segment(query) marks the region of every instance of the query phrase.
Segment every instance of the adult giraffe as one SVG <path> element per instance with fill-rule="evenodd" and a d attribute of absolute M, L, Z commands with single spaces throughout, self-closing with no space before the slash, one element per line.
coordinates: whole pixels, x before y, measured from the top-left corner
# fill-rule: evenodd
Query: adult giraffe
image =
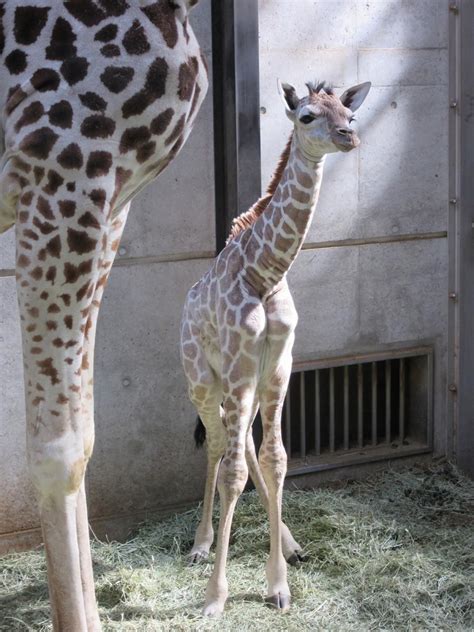
<path fill-rule="evenodd" d="M 205 427 L 208 441 L 208 470 L 202 520 L 197 530 L 191 556 L 194 561 L 207 555 L 213 540 L 212 504 L 217 481 L 221 509 L 214 571 L 207 585 L 204 614 L 215 617 L 222 612 L 227 598 L 226 561 L 234 508 L 250 473 L 269 514 L 270 528 L 270 555 L 266 567 L 269 603 L 282 611 L 289 609 L 290 598 L 285 561 L 299 556 L 300 548 L 281 519 L 282 488 L 286 472 L 286 456 L 281 437 L 281 415 L 292 367 L 292 351 L 297 315 L 286 277 L 287 273 L 301 249 L 317 204 L 326 154 L 338 151 L 349 152 L 360 144 L 359 138 L 350 125 L 355 110 L 362 104 L 371 87 L 370 81 L 348 88 L 339 98 L 324 82 L 317 85 L 307 84 L 309 94 L 300 100 L 291 84 L 282 84 L 281 91 L 293 131 L 265 195 L 235 220 L 227 244 L 206 274 L 188 292 L 183 313 L 181 331 L 181 355 L 191 398 Z M 257 463 L 251 431 L 252 424 L 259 407 L 262 419 L 263 439 Z"/>
<path fill-rule="evenodd" d="M 48 568 L 48 578 L 54 630 L 80 632 L 101 630 L 93 584 L 84 481 L 84 475 L 94 442 L 93 401 L 93 356 L 97 317 L 103 291 L 120 240 L 132 197 L 167 166 L 186 140 L 207 89 L 206 64 L 188 20 L 188 11 L 198 0 L 11 0 L 0 4 L 0 31 L 2 128 L 0 145 L 5 149 L 0 164 L 0 234 L 15 224 L 17 290 L 21 317 L 26 398 L 28 464 L 38 497 Z"/>

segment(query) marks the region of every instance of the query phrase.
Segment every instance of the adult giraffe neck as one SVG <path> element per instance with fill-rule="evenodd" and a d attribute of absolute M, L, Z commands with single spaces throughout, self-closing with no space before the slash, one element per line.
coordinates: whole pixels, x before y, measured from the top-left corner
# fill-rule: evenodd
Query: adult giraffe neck
<path fill-rule="evenodd" d="M 248 282 L 262 295 L 267 293 L 283 279 L 300 251 L 310 225 L 319 195 L 322 178 L 325 156 L 316 157 L 308 156 L 303 152 L 294 136 L 288 161 L 276 190 L 267 207 L 251 228 L 252 234 L 245 244 L 244 253 L 247 259 L 244 273 Z"/>

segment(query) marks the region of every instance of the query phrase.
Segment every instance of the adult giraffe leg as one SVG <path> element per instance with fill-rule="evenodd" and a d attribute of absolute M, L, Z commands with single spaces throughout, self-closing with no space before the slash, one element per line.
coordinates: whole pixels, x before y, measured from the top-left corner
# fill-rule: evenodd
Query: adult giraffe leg
<path fill-rule="evenodd" d="M 87 325 L 95 290 L 101 280 L 106 241 L 110 230 L 110 222 L 103 211 L 96 209 L 84 192 L 70 196 L 60 208 L 66 216 L 60 224 L 55 221 L 53 200 L 48 201 L 32 186 L 23 206 L 20 199 L 16 229 L 17 240 L 17 288 L 20 307 L 25 371 L 27 426 L 27 447 L 30 472 L 37 493 L 47 559 L 54 629 L 66 632 L 94 632 L 100 628 L 94 596 L 90 555 L 85 550 L 87 534 L 87 519 L 83 481 L 91 446 L 91 432 L 84 414 L 83 376 Z M 86 223 L 91 229 L 87 232 L 82 229 Z M 47 214 L 50 221 L 44 221 Z"/>
<path fill-rule="evenodd" d="M 93 451 L 95 433 L 94 418 L 94 400 L 93 383 L 95 342 L 98 316 L 103 294 L 115 257 L 125 225 L 130 205 L 128 203 L 112 221 L 107 234 L 104 238 L 103 249 L 103 254 L 99 262 L 100 276 L 94 291 L 84 334 L 84 341 L 82 357 L 81 390 L 84 433 L 84 456 L 87 463 Z M 86 618 L 89 632 L 100 630 L 100 624 L 95 594 L 90 543 L 87 505 L 85 487 L 85 482 L 83 479 L 78 495 L 76 514 L 77 533 Z"/>

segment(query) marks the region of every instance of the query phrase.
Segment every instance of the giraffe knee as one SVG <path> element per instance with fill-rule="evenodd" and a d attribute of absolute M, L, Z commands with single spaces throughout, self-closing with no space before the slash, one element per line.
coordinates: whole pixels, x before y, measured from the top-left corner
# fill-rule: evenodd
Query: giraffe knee
<path fill-rule="evenodd" d="M 225 454 L 220 466 L 218 478 L 218 489 L 221 496 L 224 494 L 230 499 L 240 496 L 244 489 L 248 478 L 248 467 L 244 456 L 238 459 L 232 458 L 232 454 Z"/>
<path fill-rule="evenodd" d="M 273 485 L 278 486 L 282 485 L 287 471 L 287 454 L 281 442 L 267 442 L 264 440 L 259 452 L 259 464 L 265 479 L 268 483 L 270 481 Z"/>
<path fill-rule="evenodd" d="M 84 452 L 82 438 L 71 432 L 67 432 L 60 437 L 47 440 L 39 441 L 34 438 L 29 437 L 28 454 L 29 469 L 32 482 L 41 501 L 49 498 L 62 497 L 76 493 L 81 486 L 85 473 L 87 462 L 87 458 Z"/>

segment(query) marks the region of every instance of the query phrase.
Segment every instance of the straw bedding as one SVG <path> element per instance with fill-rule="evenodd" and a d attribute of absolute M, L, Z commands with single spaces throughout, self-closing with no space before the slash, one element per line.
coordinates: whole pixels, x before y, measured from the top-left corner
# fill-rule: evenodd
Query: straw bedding
<path fill-rule="evenodd" d="M 218 620 L 206 620 L 200 614 L 207 579 L 212 569 L 210 563 L 187 568 L 185 555 L 190 549 L 199 514 L 198 508 L 155 523 L 146 524 L 125 543 L 93 542 L 97 597 L 105 631 L 182 631 L 217 630 L 221 631 L 338 630 L 474 630 L 474 483 L 464 478 L 448 463 L 378 473 L 363 482 L 350 482 L 336 489 L 326 488 L 307 491 L 287 491 L 284 500 L 284 518 L 296 538 L 304 547 L 309 559 L 303 565 L 289 568 L 289 582 L 293 597 L 289 614 L 282 615 L 264 606 L 265 584 L 264 566 L 268 548 L 268 527 L 265 515 L 254 492 L 246 493 L 239 502 L 234 521 L 228 568 L 230 596 L 224 616 Z M 45 564 L 42 551 L 9 555 L 0 560 L 0 630 L 10 632 L 24 630 L 44 631 L 50 629 Z"/>

